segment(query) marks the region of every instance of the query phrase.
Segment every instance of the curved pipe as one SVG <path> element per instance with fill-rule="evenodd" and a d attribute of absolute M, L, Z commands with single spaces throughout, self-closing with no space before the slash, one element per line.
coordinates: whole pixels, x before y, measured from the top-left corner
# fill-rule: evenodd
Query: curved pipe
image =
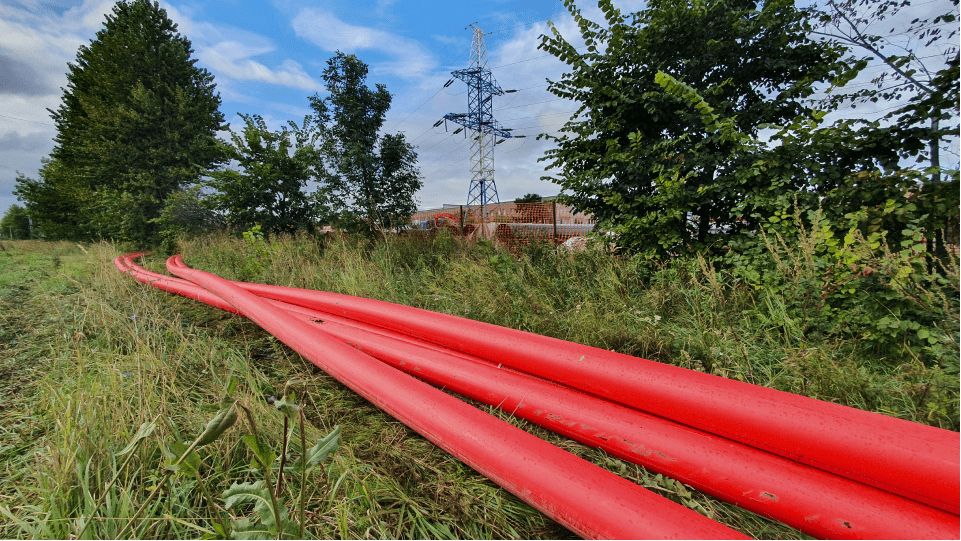
<path fill-rule="evenodd" d="M 804 463 L 930 505 L 957 515 L 959 511 L 959 451 L 959 434 L 953 432 L 754 385 L 530 333 L 395 304 L 337 294 L 255 284 L 237 284 L 257 295 L 362 321 L 544 377 L 590 393 Z"/>
<path fill-rule="evenodd" d="M 147 253 L 139 252 L 116 257 L 114 261 L 115 266 L 122 272 L 130 275 L 140 282 L 183 297 L 199 301 L 214 307 L 239 315 L 243 315 L 232 306 L 215 295 L 188 281 L 178 278 L 161 275 L 145 269 L 137 265 L 133 260 Z"/>
<path fill-rule="evenodd" d="M 494 406 L 573 439 L 667 475 L 744 508 L 769 517 L 819 538 L 883 538 L 888 539 L 953 538 L 959 527 L 958 517 L 877 489 L 743 445 L 507 369 L 436 346 L 413 343 L 392 332 L 317 311 L 275 301 L 276 305 L 308 321 L 322 319 L 321 327 L 331 335 L 425 381 Z M 153 284 L 163 284 L 161 275 L 153 274 Z M 127 264 L 147 274 L 130 260 Z"/>
<path fill-rule="evenodd" d="M 168 261 L 168 270 L 216 295 L 316 365 L 386 412 L 545 514 L 581 536 L 611 538 L 681 537 L 686 538 L 744 538 L 741 534 L 655 494 L 526 433 L 332 338 L 319 339 L 324 333 L 312 324 L 297 318 L 225 280 L 205 272 L 187 269 L 176 256 Z"/>

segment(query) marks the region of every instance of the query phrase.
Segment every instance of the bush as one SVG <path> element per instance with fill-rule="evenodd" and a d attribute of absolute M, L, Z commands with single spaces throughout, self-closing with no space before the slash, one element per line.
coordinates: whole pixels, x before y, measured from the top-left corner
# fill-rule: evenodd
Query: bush
<path fill-rule="evenodd" d="M 936 258 L 928 251 L 921 223 L 926 216 L 918 216 L 913 204 L 898 204 L 889 199 L 885 207 L 866 209 L 845 215 L 843 222 L 831 221 L 820 210 L 803 213 L 799 210 L 756 234 L 745 234 L 733 240 L 723 260 L 737 277 L 757 290 L 762 311 L 782 328 L 803 337 L 856 338 L 893 364 L 916 359 L 928 366 L 938 366 L 952 374 L 958 374 L 959 325 L 958 264 L 956 256 Z M 900 229 L 889 237 L 886 229 L 870 227 L 899 212 Z"/>
<path fill-rule="evenodd" d="M 152 221 L 160 225 L 160 231 L 162 247 L 165 253 L 171 254 L 177 252 L 177 239 L 182 236 L 191 237 L 208 234 L 214 231 L 225 229 L 226 224 L 222 217 L 212 210 L 204 203 L 202 191 L 198 185 L 190 188 L 172 193 L 167 199 L 160 217 Z"/>

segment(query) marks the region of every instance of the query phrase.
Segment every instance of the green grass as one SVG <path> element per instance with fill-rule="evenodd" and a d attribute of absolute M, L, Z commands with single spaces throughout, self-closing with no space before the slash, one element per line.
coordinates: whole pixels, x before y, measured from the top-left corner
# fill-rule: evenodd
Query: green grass
<path fill-rule="evenodd" d="M 296 377 L 313 441 L 340 425 L 342 446 L 304 486 L 289 477 L 284 493 L 291 502 L 306 488 L 307 538 L 559 538 L 570 533 L 375 408 L 246 320 L 148 287 L 116 271 L 111 261 L 121 250 L 111 244 L 89 245 L 6 241 L 0 259 L 0 473 L 6 481 L 0 486 L 0 537 L 108 538 L 130 526 L 133 537 L 194 538 L 213 533 L 212 515 L 224 513 L 220 493 L 232 484 L 260 479 L 250 468 L 252 455 L 241 439 L 248 429 L 240 422 L 200 452 L 203 487 L 193 478 L 175 475 L 137 521 L 130 520 L 163 476 L 163 450 L 171 440 L 188 441 L 200 433 L 217 408 L 232 377 L 241 382 L 234 397 L 253 412 L 266 443 L 279 449 L 283 418 L 263 397 L 283 395 L 286 382 Z M 851 337 L 826 336 L 813 339 L 791 327 L 777 302 L 694 260 L 660 268 L 595 250 L 568 255 L 540 245 L 516 256 L 485 246 L 465 246 L 454 238 L 391 238 L 376 244 L 298 237 L 264 243 L 215 236 L 180 242 L 187 264 L 229 278 L 346 293 L 405 304 L 561 338 L 957 430 L 959 381 L 939 367 L 873 351 Z M 477 403 L 479 407 L 607 469 L 749 535 L 767 538 L 805 538 L 801 533 Z M 158 426 L 130 455 L 117 456 L 144 423 Z M 149 256 L 144 266 L 162 272 L 164 257 Z"/>

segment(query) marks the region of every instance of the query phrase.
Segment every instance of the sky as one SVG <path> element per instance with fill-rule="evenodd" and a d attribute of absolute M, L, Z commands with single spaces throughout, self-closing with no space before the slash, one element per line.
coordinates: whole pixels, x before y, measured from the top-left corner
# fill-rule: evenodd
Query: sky
<path fill-rule="evenodd" d="M 432 127 L 446 113 L 468 112 L 466 85 L 458 79 L 445 88 L 453 70 L 468 68 L 473 24 L 484 30 L 490 68 L 500 87 L 519 91 L 494 98 L 493 114 L 500 124 L 528 137 L 507 140 L 495 148 L 495 182 L 502 202 L 531 193 L 547 196 L 559 193 L 561 187 L 543 180 L 545 163 L 538 161 L 550 147 L 549 141 L 535 139 L 539 133 L 556 133 L 578 106 L 547 92 L 547 79 L 557 80 L 564 71 L 564 63 L 536 48 L 550 21 L 577 47 L 575 24 L 559 0 L 354 0 L 349 2 L 320 0 L 164 0 L 159 3 L 192 44 L 198 65 L 213 73 L 226 119 L 236 130 L 240 125 L 239 113 L 261 115 L 274 130 L 291 120 L 299 123 L 309 112 L 308 97 L 326 94 L 320 75 L 335 51 L 355 54 L 370 67 L 367 84 L 384 83 L 394 98 L 383 129 L 389 133 L 402 132 L 415 145 L 424 186 L 416 195 L 419 209 L 466 203 L 470 179 L 470 144 L 464 133 L 454 136 L 455 125 Z M 52 151 L 55 128 L 47 110 L 58 108 L 66 82 L 67 63 L 75 60 L 78 47 L 93 39 L 115 2 L 100 0 L 0 0 L 0 214 L 17 201 L 13 193 L 17 172 L 36 178 L 42 159 Z M 890 104 L 869 104 L 843 114 L 877 119 Z M 589 20 L 604 20 L 597 6 L 581 0 L 578 5 Z M 641 10 L 644 0 L 615 0 L 614 5 L 625 12 Z M 923 11 L 945 11 L 951 0 L 922 0 Z M 957 142 L 942 161 L 957 164 Z"/>

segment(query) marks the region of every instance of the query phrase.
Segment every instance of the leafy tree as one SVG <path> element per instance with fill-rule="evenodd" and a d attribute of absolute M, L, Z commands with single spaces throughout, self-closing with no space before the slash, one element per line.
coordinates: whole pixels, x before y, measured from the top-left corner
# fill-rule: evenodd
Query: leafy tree
<path fill-rule="evenodd" d="M 51 113 L 57 127 L 56 145 L 38 180 L 22 178 L 16 191 L 47 236 L 76 239 L 105 238 L 127 239 L 143 243 L 154 241 L 157 225 L 152 219 L 159 217 L 165 198 L 183 185 L 197 180 L 207 168 L 223 159 L 214 135 L 223 123 L 212 75 L 195 65 L 190 44 L 155 1 L 144 0 L 121 0 L 115 5 L 95 39 L 79 49 L 75 63 L 70 63 L 61 106 Z"/>
<path fill-rule="evenodd" d="M 18 205 L 11 205 L 0 221 L 0 237 L 11 239 L 23 240 L 31 237 L 30 219 L 26 210 Z"/>
<path fill-rule="evenodd" d="M 542 199 L 540 195 L 534 193 L 530 193 L 515 199 L 514 202 L 519 204 L 528 203 L 540 203 Z"/>
<path fill-rule="evenodd" d="M 836 92 L 831 98 L 834 103 L 857 102 L 899 101 L 904 96 L 911 97 L 908 104 L 888 113 L 884 120 L 895 120 L 893 133 L 898 135 L 900 141 L 908 141 L 912 155 L 920 155 L 920 161 L 926 159 L 932 168 L 931 180 L 941 180 L 941 145 L 946 136 L 957 134 L 958 84 L 958 46 L 950 41 L 958 34 L 957 19 L 958 0 L 951 0 L 953 8 L 932 18 L 916 17 L 908 25 L 907 29 L 893 28 L 889 33 L 876 33 L 875 29 L 912 7 L 910 0 L 829 0 L 824 6 L 819 25 L 814 33 L 867 53 L 860 63 L 865 67 L 872 61 L 880 63 L 885 69 L 871 81 L 872 85 L 852 92 Z M 918 52 L 942 41 L 952 44 L 940 48 L 939 54 L 918 57 Z M 911 145 L 911 139 L 919 139 L 926 144 L 926 155 L 916 150 L 917 145 Z M 939 63 L 944 63 L 940 70 L 935 66 Z M 945 36 L 944 28 L 951 29 Z"/>
<path fill-rule="evenodd" d="M 792 0 L 769 0 L 761 5 L 751 0 L 716 1 L 650 0 L 646 9 L 625 17 L 607 0 L 599 1 L 606 23 L 604 27 L 583 17 L 572 0 L 564 0 L 588 49 L 582 54 L 553 27 L 551 36 L 543 36 L 540 47 L 567 63 L 570 71 L 548 86 L 553 94 L 581 102 L 579 111 L 558 136 L 542 135 L 558 145 L 541 159 L 562 170 L 558 178 L 546 178 L 564 186 L 568 200 L 576 209 L 593 213 L 599 221 L 621 233 L 620 244 L 673 253 L 681 246 L 705 247 L 719 232 L 755 229 L 760 219 L 774 211 L 769 199 L 783 191 L 797 192 L 826 188 L 810 185 L 805 177 L 786 177 L 775 186 L 757 165 L 762 149 L 732 132 L 756 141 L 759 130 L 770 124 L 783 124 L 813 113 L 806 102 L 815 83 L 853 75 L 838 46 L 812 41 L 808 36 L 811 12 L 795 7 Z M 697 94 L 719 119 L 730 119 L 730 130 L 717 130 L 670 81 L 678 81 Z"/>
<path fill-rule="evenodd" d="M 322 76 L 331 95 L 322 99 L 316 95 L 310 99 L 322 140 L 321 152 L 328 165 L 325 186 L 318 194 L 318 203 L 336 213 L 342 226 L 371 233 L 404 225 L 416 210 L 414 194 L 423 185 L 416 164 L 416 153 L 402 133 L 378 135 L 391 102 L 391 96 L 383 84 L 377 84 L 373 90 L 365 85 L 368 67 L 355 56 L 338 52 L 329 62 Z"/>
<path fill-rule="evenodd" d="M 63 177 L 59 172 L 61 162 L 43 158 L 43 164 L 39 172 L 39 180 L 18 173 L 14 192 L 25 205 L 27 212 L 33 217 L 35 229 L 44 237 L 50 239 L 82 239 L 85 233 L 79 230 L 83 221 L 79 209 L 89 192 L 81 191 L 76 184 L 54 181 Z M 89 224 L 83 224 L 85 229 L 89 231 Z"/>
<path fill-rule="evenodd" d="M 521 223 L 548 223 L 550 220 L 549 212 L 546 217 L 541 204 L 541 196 L 534 193 L 530 193 L 514 200 L 515 206 L 515 213 L 514 220 Z"/>
<path fill-rule="evenodd" d="M 259 224 L 266 233 L 290 232 L 312 228 L 316 217 L 314 201 L 304 190 L 308 181 L 322 179 L 323 173 L 320 151 L 317 145 L 319 134 L 310 117 L 300 126 L 293 122 L 275 132 L 271 131 L 259 115 L 240 115 L 245 123 L 242 132 L 231 132 L 231 142 L 225 145 L 225 154 L 239 165 L 241 171 L 226 168 L 211 172 L 206 184 L 217 191 L 208 198 L 214 208 L 222 213 L 228 222 L 243 231 Z"/>
<path fill-rule="evenodd" d="M 897 245 L 919 227 L 928 239 L 928 252 L 946 259 L 944 229 L 958 221 L 958 172 L 944 170 L 941 159 L 942 147 L 950 136 L 957 136 L 959 109 L 958 95 L 959 57 L 956 43 L 958 0 L 937 10 L 934 17 L 913 17 L 904 29 L 897 26 L 896 19 L 908 20 L 912 3 L 908 0 L 831 0 L 824 5 L 819 25 L 814 33 L 866 54 L 859 62 L 859 67 L 873 64 L 883 69 L 868 86 L 849 91 L 844 87 L 832 89 L 830 102 L 834 105 L 863 102 L 895 103 L 880 121 L 867 122 L 851 120 L 814 131 L 811 139 L 822 139 L 832 145 L 832 153 L 859 151 L 873 154 L 878 158 L 876 167 L 854 170 L 829 196 L 826 214 L 838 224 L 856 215 L 861 217 L 860 229 L 866 236 L 875 231 L 883 231 L 889 243 Z M 921 168 L 908 169 L 903 166 L 906 159 L 915 159 Z M 845 141 L 836 136 L 852 127 Z"/>

